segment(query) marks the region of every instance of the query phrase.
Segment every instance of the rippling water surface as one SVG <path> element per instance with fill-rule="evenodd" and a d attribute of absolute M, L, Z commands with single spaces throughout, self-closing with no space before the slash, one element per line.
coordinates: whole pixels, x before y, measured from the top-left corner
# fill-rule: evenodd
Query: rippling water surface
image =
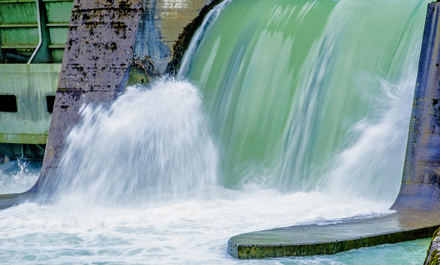
<path fill-rule="evenodd" d="M 378 205 L 363 201 L 350 201 L 325 195 L 318 192 L 283 195 L 276 191 L 263 191 L 252 188 L 253 191 L 243 192 L 220 189 L 206 196 L 212 198 L 196 199 L 157 205 L 133 205 L 129 207 L 108 207 L 90 205 L 85 197 L 80 197 L 52 205 L 40 205 L 33 203 L 26 203 L 3 211 L 0 220 L 0 262 L 4 264 L 348 264 L 422 264 L 430 240 L 422 240 L 350 251 L 331 256 L 320 256 L 304 258 L 288 258 L 252 261 L 241 261 L 233 259 L 226 251 L 226 243 L 228 238 L 239 233 L 290 225 L 314 223 L 324 223 L 329 220 L 335 221 L 355 215 L 374 215 L 387 213 L 387 205 Z"/>

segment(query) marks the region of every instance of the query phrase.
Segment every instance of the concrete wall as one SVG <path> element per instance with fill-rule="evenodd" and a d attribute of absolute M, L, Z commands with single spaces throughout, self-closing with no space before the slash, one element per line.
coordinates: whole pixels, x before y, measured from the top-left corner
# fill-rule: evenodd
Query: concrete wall
<path fill-rule="evenodd" d="M 0 112 L 0 143 L 46 144 L 51 115 L 48 111 L 47 106 L 46 96 L 55 96 L 61 64 L 0 64 L 0 95 L 15 95 L 17 100 L 17 112 Z"/>
<path fill-rule="evenodd" d="M 204 5 L 211 2 L 211 0 L 144 0 L 143 5 L 144 11 L 140 23 L 136 43 L 134 59 L 144 61 L 145 66 L 152 75 L 159 75 L 164 73 L 173 55 L 173 48 L 184 28 L 196 18 Z M 154 66 L 153 68 L 145 60 L 145 56 L 149 57 Z"/>

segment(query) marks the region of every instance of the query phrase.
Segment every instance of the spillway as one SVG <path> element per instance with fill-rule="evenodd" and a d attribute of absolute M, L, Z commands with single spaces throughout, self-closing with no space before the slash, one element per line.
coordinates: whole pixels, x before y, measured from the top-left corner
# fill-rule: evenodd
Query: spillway
<path fill-rule="evenodd" d="M 233 1 L 200 44 L 192 59 L 189 71 L 180 74 L 193 81 L 202 89 L 207 110 L 211 114 L 214 130 L 223 148 L 222 169 L 225 187 L 238 188 L 245 183 L 254 182 L 288 192 L 318 190 L 350 196 L 359 196 L 379 201 L 393 202 L 399 190 L 410 114 L 424 19 L 427 1 L 370 1 L 366 3 L 362 1 L 252 1 Z"/>
<path fill-rule="evenodd" d="M 111 105 L 89 106 L 82 109 L 80 124 L 74 128 L 67 138 L 67 150 L 63 156 L 57 173 L 58 181 L 51 184 L 52 193 L 41 193 L 38 200 L 2 210 L 0 225 L 2 252 L 5 263 L 15 262 L 25 264 L 43 263 L 54 264 L 77 262 L 144 264 L 240 264 L 249 262 L 232 259 L 226 251 L 226 243 L 229 237 L 239 233 L 292 225 L 317 224 L 322 225 L 385 216 L 393 212 L 388 210 L 389 203 L 371 201 L 361 198 L 334 195 L 319 191 L 303 192 L 286 192 L 255 183 L 248 183 L 239 188 L 228 188 L 223 185 L 220 164 L 221 145 L 209 127 L 210 119 L 202 104 L 202 95 L 196 86 L 186 81 L 166 79 L 145 87 L 141 86 L 131 87 Z M 333 256 L 319 256 L 308 258 L 289 258 L 254 261 L 258 264 L 332 264 L 336 262 L 350 264 L 367 260 L 366 264 L 415 263 L 423 259 L 429 240 L 420 240 L 401 244 L 352 251 Z M 36 177 L 30 173 L 27 178 L 22 178 L 23 186 Z M 96 152 L 87 152 L 93 146 Z M 125 114 L 132 116 L 129 120 Z"/>
<path fill-rule="evenodd" d="M 420 46 L 427 1 L 339 1 L 235 0 L 226 2 L 211 21 L 207 21 L 201 35 L 183 60 L 186 64 L 177 78 L 164 78 L 146 86 L 131 86 L 111 104 L 92 105 L 81 107 L 80 121 L 66 137 L 66 147 L 52 181 L 42 185 L 38 200 L 3 210 L 0 227 L 3 261 L 19 263 L 38 263 L 53 264 L 79 262 L 146 264 L 242 264 L 226 253 L 227 239 L 239 233 L 294 225 L 327 224 L 386 216 L 394 213 L 388 209 L 399 192 Z M 352 251 L 332 256 L 274 259 L 254 262 L 268 264 L 413 264 L 422 262 L 428 243 L 426 239 L 399 244 Z"/>

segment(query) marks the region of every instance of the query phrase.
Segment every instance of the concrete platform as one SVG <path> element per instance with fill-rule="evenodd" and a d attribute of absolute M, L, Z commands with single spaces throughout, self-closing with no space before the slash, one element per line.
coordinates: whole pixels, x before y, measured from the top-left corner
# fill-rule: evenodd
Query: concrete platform
<path fill-rule="evenodd" d="M 389 243 L 394 243 L 431 237 L 435 231 L 440 225 L 440 212 L 401 211 L 386 216 L 366 219 L 347 219 L 340 223 L 324 225 L 310 225 L 296 226 L 248 233 L 235 236 L 229 239 L 228 244 L 228 252 L 234 257 L 240 259 L 256 259 L 292 256 L 322 255 L 331 254 L 358 248 L 373 246 Z"/>

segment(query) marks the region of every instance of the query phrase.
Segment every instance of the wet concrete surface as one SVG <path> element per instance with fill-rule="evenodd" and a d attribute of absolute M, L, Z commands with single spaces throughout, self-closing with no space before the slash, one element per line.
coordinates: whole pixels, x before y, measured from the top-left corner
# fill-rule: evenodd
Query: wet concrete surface
<path fill-rule="evenodd" d="M 366 247 L 389 243 L 394 243 L 431 237 L 434 232 L 440 225 L 440 212 L 401 211 L 386 216 L 364 219 L 351 218 L 339 221 L 338 223 L 319 225 L 305 225 L 274 229 L 248 233 L 235 236 L 228 241 L 228 252 L 236 258 L 243 259 L 253 259 L 268 258 L 290 256 L 300 256 L 334 254 L 339 252 L 357 248 Z"/>

